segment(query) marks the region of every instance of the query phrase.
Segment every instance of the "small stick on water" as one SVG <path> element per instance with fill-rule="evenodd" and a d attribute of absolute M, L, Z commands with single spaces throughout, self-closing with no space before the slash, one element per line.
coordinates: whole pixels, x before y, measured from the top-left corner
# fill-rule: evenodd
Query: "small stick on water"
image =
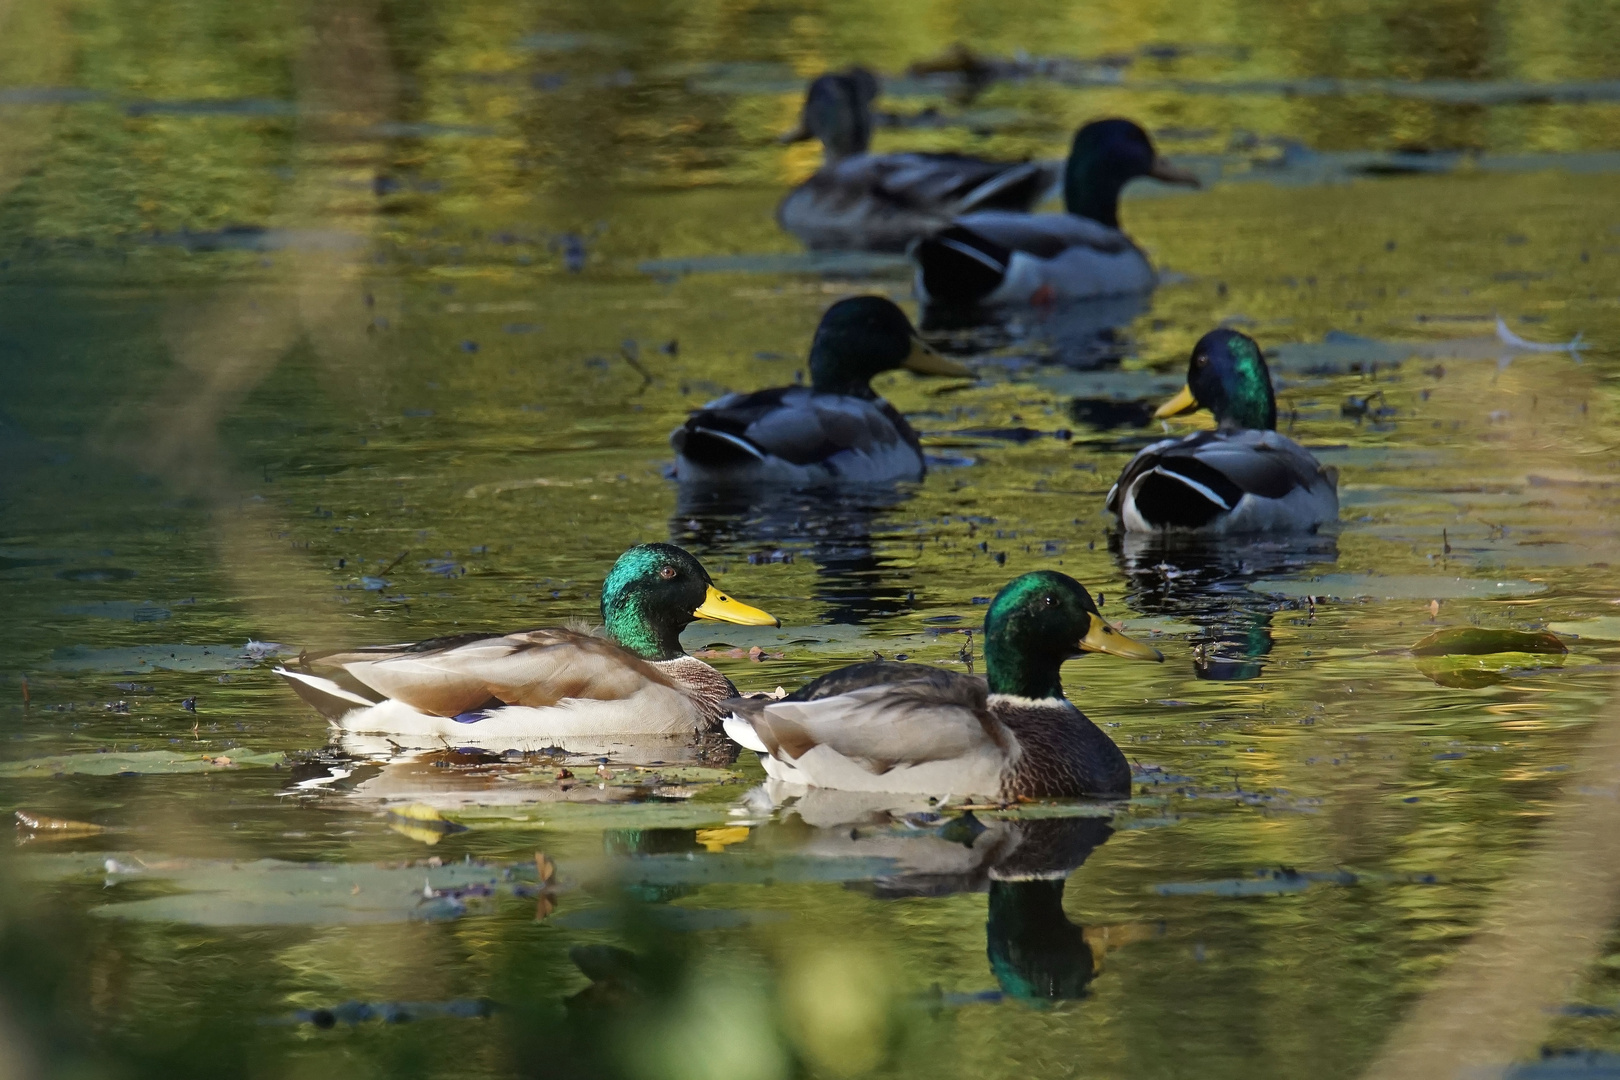
<path fill-rule="evenodd" d="M 1443 554 L 1449 556 L 1452 550 L 1449 541 L 1448 533 L 1447 529 L 1443 528 L 1442 532 L 1443 550 Z"/>
<path fill-rule="evenodd" d="M 972 630 L 965 631 L 967 639 L 957 658 L 966 665 L 968 675 L 974 673 L 974 655 Z"/>
<path fill-rule="evenodd" d="M 21 680 L 22 699 L 26 710 L 29 706 L 31 702 L 30 686 L 25 675 Z"/>
<path fill-rule="evenodd" d="M 376 576 L 380 578 L 385 576 L 393 570 L 409 555 L 408 549 L 400 552 L 398 556 L 378 573 Z"/>

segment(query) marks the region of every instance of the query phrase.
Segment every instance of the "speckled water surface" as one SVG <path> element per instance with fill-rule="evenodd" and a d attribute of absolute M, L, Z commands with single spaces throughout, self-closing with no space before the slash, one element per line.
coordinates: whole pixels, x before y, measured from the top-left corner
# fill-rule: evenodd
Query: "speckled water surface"
<path fill-rule="evenodd" d="M 554 1076 L 554 1026 L 573 1024 L 570 1057 L 636 1077 L 1353 1077 L 1470 932 L 1560 787 L 1620 662 L 1620 292 L 1620 8 L 1606 2 L 1411 3 L 1315 8 L 1257 0 L 1199 4 L 640 4 L 33 0 L 0 9 L 0 807 L 103 828 L 21 830 L 3 874 L 6 1023 L 43 1061 L 80 1075 Z M 446 753 L 408 760 L 378 742 L 341 746 L 269 670 L 297 650 L 591 618 L 603 573 L 625 546 L 651 539 L 687 545 L 731 594 L 782 617 L 781 631 L 696 623 L 685 637 L 746 690 L 773 690 L 878 652 L 964 669 L 989 596 L 1017 572 L 1055 566 L 1088 584 L 1108 615 L 1166 652 L 1162 667 L 1091 656 L 1067 667 L 1068 691 L 1129 754 L 1139 780 L 1129 804 L 888 815 L 829 796 L 772 808 L 756 762 L 630 748 L 608 760 Z M 883 292 L 916 313 L 903 260 L 807 257 L 773 225 L 774 204 L 818 162 L 813 146 L 778 147 L 809 76 L 856 61 L 885 73 L 878 145 L 1056 158 L 1085 118 L 1129 114 L 1207 181 L 1203 191 L 1133 188 L 1121 217 L 1166 275 L 1152 299 L 1022 318 L 996 332 L 935 335 L 982 374 L 977 382 L 884 376 L 877 385 L 921 430 L 932 467 L 923 483 L 829 499 L 790 493 L 728 505 L 670 483 L 667 432 L 720 391 L 792 382 L 822 309 L 842 295 Z M 1119 540 L 1101 500 L 1130 454 L 1160 433 L 1143 409 L 1177 388 L 1193 341 L 1224 320 L 1269 350 L 1285 430 L 1341 471 L 1342 528 L 1300 541 L 1169 551 Z M 1468 625 L 1556 632 L 1568 655 L 1436 663 L 1406 651 L 1433 630 Z M 1620 1051 L 1620 947 L 1613 943 L 1554 1029 L 1554 1045 Z M 904 74 L 959 41 L 1024 71 L 974 90 L 954 74 Z"/>

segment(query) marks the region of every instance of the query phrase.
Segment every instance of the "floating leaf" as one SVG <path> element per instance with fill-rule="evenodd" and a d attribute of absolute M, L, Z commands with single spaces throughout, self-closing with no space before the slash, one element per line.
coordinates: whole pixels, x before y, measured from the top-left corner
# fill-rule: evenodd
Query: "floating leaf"
<path fill-rule="evenodd" d="M 1606 641 L 1620 641 L 1620 616 L 1605 616 L 1574 621 L 1551 623 L 1548 629 L 1558 634 L 1584 639 L 1592 639 Z"/>
<path fill-rule="evenodd" d="M 69 837 L 96 834 L 106 831 L 104 826 L 88 822 L 50 817 L 24 810 L 16 810 L 14 815 L 19 827 L 33 832 L 36 836 Z"/>
<path fill-rule="evenodd" d="M 387 825 L 396 832 L 429 845 L 437 844 L 444 836 L 457 832 L 466 831 L 466 826 L 447 819 L 433 807 L 419 802 L 402 806 L 389 808 L 386 813 Z"/>
<path fill-rule="evenodd" d="M 1411 651 L 1415 656 L 1474 655 L 1499 653 L 1564 654 L 1568 652 L 1567 646 L 1554 634 L 1544 631 L 1525 631 L 1466 626 L 1445 628 L 1430 634 L 1412 646 Z"/>

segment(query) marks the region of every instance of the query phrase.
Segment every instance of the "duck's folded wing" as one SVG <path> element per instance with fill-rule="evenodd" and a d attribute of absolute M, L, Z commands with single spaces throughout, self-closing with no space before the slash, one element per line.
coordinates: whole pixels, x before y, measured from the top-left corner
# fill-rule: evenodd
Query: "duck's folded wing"
<path fill-rule="evenodd" d="M 906 678 L 889 672 L 838 692 L 804 698 L 797 695 L 782 700 L 734 699 L 726 704 L 751 728 L 759 746 L 772 756 L 792 763 L 821 746 L 877 775 L 898 767 L 971 758 L 1010 751 L 1013 736 L 988 712 L 985 685 L 981 680 L 917 666 L 919 677 Z"/>
<path fill-rule="evenodd" d="M 938 210 L 954 214 L 980 209 L 1026 210 L 1038 202 L 1055 183 L 1056 167 L 1044 162 L 995 162 L 963 155 L 918 153 L 875 156 L 851 160 L 841 167 L 839 180 L 854 186 L 865 186 L 886 202 L 905 209 Z M 862 171 L 860 178 L 842 176 L 844 169 Z"/>
<path fill-rule="evenodd" d="M 545 707 L 567 699 L 622 700 L 654 683 L 669 685 L 669 680 L 656 668 L 608 640 L 581 631 L 553 628 L 496 636 L 471 635 L 410 646 L 382 647 L 327 655 L 314 661 L 316 667 L 338 667 L 369 690 L 432 715 L 453 716 L 499 704 Z"/>
<path fill-rule="evenodd" d="M 1106 500 L 1107 510 L 1119 512 L 1122 493 L 1134 491 L 1139 508 L 1151 503 L 1168 505 L 1188 499 L 1219 512 L 1231 511 L 1246 494 L 1267 499 L 1282 499 L 1294 491 L 1332 483 L 1335 475 L 1295 442 L 1270 431 L 1204 432 L 1178 440 L 1164 440 L 1143 450 L 1128 465 Z M 1159 488 L 1165 489 L 1157 499 L 1152 497 Z"/>
<path fill-rule="evenodd" d="M 1071 214 L 1028 214 L 1003 211 L 985 211 L 961 216 L 939 236 L 976 239 L 979 243 L 992 246 L 989 253 L 1020 252 L 1046 260 L 1073 248 L 1090 248 L 1106 254 L 1116 254 L 1131 249 L 1132 243 L 1123 232 L 1087 218 Z"/>
<path fill-rule="evenodd" d="M 815 464 L 846 450 L 876 450 L 902 440 L 916 442 L 908 424 L 885 402 L 845 395 L 817 393 L 805 387 L 773 389 L 726 399 L 693 415 L 671 438 L 677 452 L 693 460 L 716 464 L 752 458 L 759 460 L 774 458 L 798 465 Z"/>

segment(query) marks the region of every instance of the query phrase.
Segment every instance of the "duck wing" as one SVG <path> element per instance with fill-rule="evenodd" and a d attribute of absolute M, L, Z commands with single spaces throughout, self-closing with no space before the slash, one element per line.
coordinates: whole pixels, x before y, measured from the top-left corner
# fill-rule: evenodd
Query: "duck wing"
<path fill-rule="evenodd" d="M 1042 162 L 996 162 L 964 155 L 912 153 L 852 158 L 834 168 L 838 183 L 863 188 L 896 208 L 939 211 L 949 217 L 979 209 L 1026 211 L 1040 200 L 1056 183 L 1056 166 Z"/>
<path fill-rule="evenodd" d="M 785 387 L 723 397 L 693 415 L 671 435 L 671 443 L 677 454 L 707 467 L 736 467 L 773 458 L 796 465 L 818 464 L 846 450 L 875 452 L 901 441 L 918 450 L 921 442 L 900 413 L 882 399 L 816 392 L 805 387 Z"/>
<path fill-rule="evenodd" d="M 628 698 L 652 684 L 675 685 L 660 669 L 608 640 L 578 629 L 547 628 L 502 635 L 470 634 L 407 645 L 370 647 L 308 658 L 314 670 L 338 670 L 373 693 L 435 716 L 453 716 L 498 705 L 552 706 L 565 699 L 616 700 Z"/>
<path fill-rule="evenodd" d="M 1141 518 L 1157 527 L 1202 527 L 1221 515 L 1232 512 L 1245 496 L 1281 501 L 1296 492 L 1326 487 L 1330 492 L 1336 482 L 1336 471 L 1321 465 L 1306 449 L 1274 431 L 1239 431 L 1205 431 L 1179 439 L 1160 441 L 1144 449 L 1128 464 L 1107 497 L 1106 508 L 1113 513 L 1123 513 L 1124 500 L 1130 499 Z"/>
<path fill-rule="evenodd" d="M 993 209 L 958 217 L 939 237 L 953 237 L 973 244 L 990 254 L 998 256 L 1003 265 L 1012 252 L 1021 252 L 1043 260 L 1077 247 L 1090 248 L 1105 254 L 1119 254 L 1135 246 L 1122 231 L 1074 214 L 1027 214 Z"/>
<path fill-rule="evenodd" d="M 1014 737 L 988 710 L 986 683 L 981 679 L 921 665 L 875 661 L 838 670 L 780 700 L 736 698 L 724 704 L 734 712 L 726 727 L 743 745 L 757 749 L 775 759 L 811 768 L 812 754 L 824 760 L 830 755 L 876 777 L 903 767 L 953 762 L 971 765 L 975 774 L 994 773 L 1015 749 Z M 811 774 L 810 783 L 824 782 Z"/>

